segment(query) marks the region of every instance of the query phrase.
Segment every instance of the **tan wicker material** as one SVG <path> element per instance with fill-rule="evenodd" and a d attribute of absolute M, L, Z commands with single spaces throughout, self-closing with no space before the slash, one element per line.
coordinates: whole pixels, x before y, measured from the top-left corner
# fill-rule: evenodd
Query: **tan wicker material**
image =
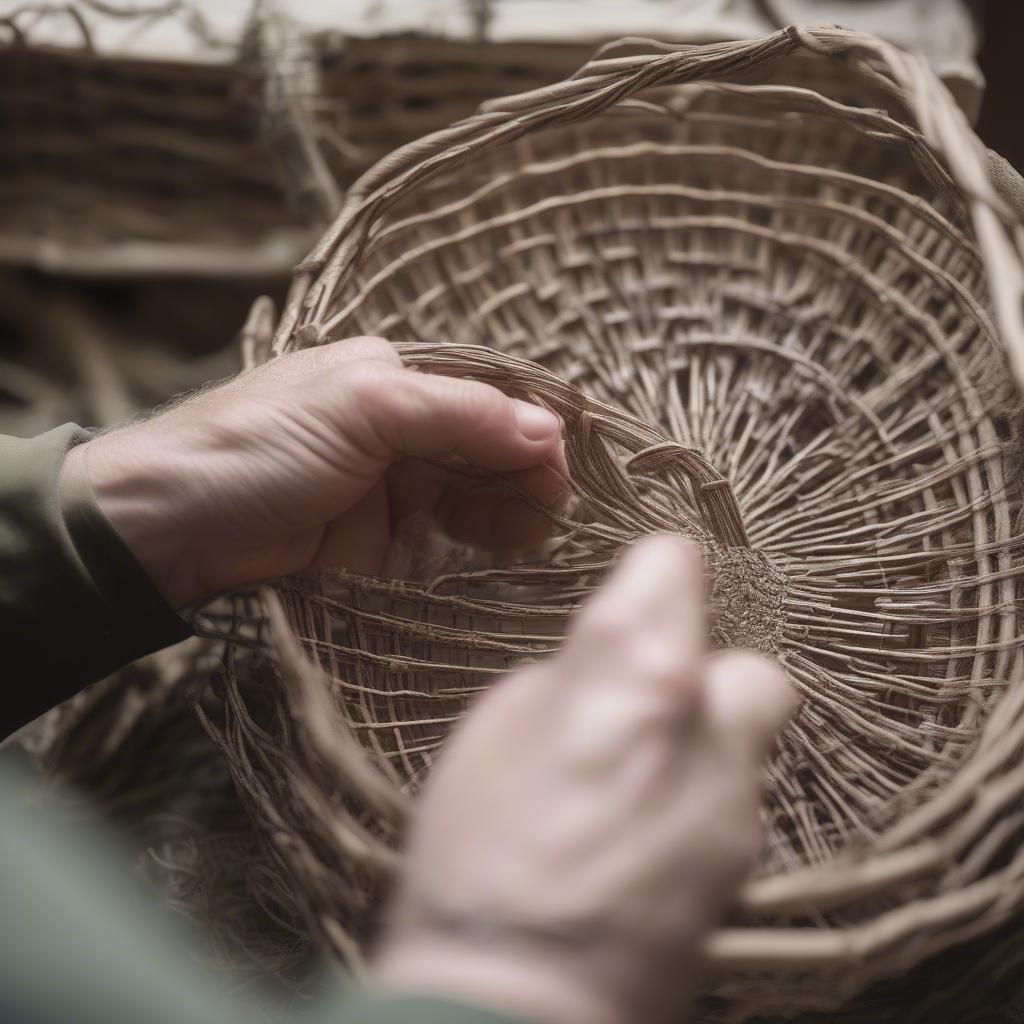
<path fill-rule="evenodd" d="M 548 84 L 570 74 L 602 39 L 656 25 L 676 39 L 703 40 L 755 35 L 777 25 L 778 11 L 762 0 L 740 0 L 708 5 L 651 0 L 643 5 L 606 3 L 595 13 L 591 0 L 549 0 L 540 19 L 534 1 L 504 0 L 494 11 L 489 0 L 395 0 L 389 4 L 313 5 L 294 0 L 205 5 L 188 0 L 164 4 L 109 4 L 88 0 L 40 6 L 0 0 L 0 117 L 8 128 L 7 160 L 0 169 L 0 263 L 36 265 L 63 274 L 287 274 L 340 204 L 340 193 L 386 152 L 470 114 L 482 100 Z M 966 109 L 977 111 L 981 79 L 972 59 L 975 30 L 958 0 L 884 0 L 842 16 L 898 39 L 917 31 L 924 2 L 934 23 L 921 42 Z M 789 1 L 797 18 L 812 0 Z"/>
<path fill-rule="evenodd" d="M 445 39 L 421 35 L 340 38 L 328 33 L 317 38 L 324 93 L 336 104 L 338 133 L 345 146 L 329 150 L 338 178 L 347 183 L 393 149 L 472 114 L 480 103 L 491 98 L 543 86 L 562 79 L 588 58 L 594 46 L 577 42 L 481 42 L 468 39 Z"/>
<path fill-rule="evenodd" d="M 357 970 L 406 812 L 450 725 L 497 673 L 556 648 L 571 614 L 629 540 L 655 530 L 682 530 L 705 544 L 721 641 L 777 653 L 805 701 L 767 771 L 764 856 L 731 921 L 710 938 L 709 1014 L 728 1019 L 831 1008 L 938 951 L 992 931 L 1023 907 L 1024 686 L 1019 615 L 1020 511 L 1008 412 L 1023 376 L 1021 225 L 985 178 L 985 151 L 924 61 L 868 37 L 836 29 L 789 29 L 760 40 L 686 48 L 639 42 L 600 56 L 565 83 L 487 105 L 479 115 L 392 154 L 355 185 L 339 218 L 298 272 L 273 345 L 277 353 L 363 332 L 388 335 L 414 367 L 480 379 L 543 402 L 563 415 L 578 504 L 552 543 L 529 564 L 491 565 L 424 534 L 395 547 L 396 581 L 335 576 L 283 581 L 264 594 L 265 622 L 239 617 L 227 665 L 223 715 L 202 717 L 222 747 L 287 884 L 322 944 Z M 240 687 L 240 645 L 261 652 L 247 667 L 273 682 L 271 706 L 254 710 Z"/>
<path fill-rule="evenodd" d="M 20 5 L 17 16 L 0 10 L 0 117 L 6 127 L 5 159 L 0 167 L 0 212 L 5 228 L 0 244 L 0 263 L 37 265 L 55 273 L 82 275 L 190 274 L 206 276 L 287 274 L 337 206 L 339 193 L 318 146 L 310 144 L 311 106 L 321 97 L 313 52 L 282 19 L 254 15 L 241 39 L 195 42 L 196 54 L 163 59 L 100 51 L 92 38 L 108 21 L 142 29 L 156 21 L 184 22 L 197 37 L 203 22 L 184 4 L 140 7 L 67 3 L 56 5 Z M 61 47 L 35 42 L 47 38 L 51 22 L 81 29 Z"/>
<path fill-rule="evenodd" d="M 627 34 L 651 34 L 689 43 L 755 37 L 794 21 L 816 19 L 825 24 L 834 20 L 898 43 L 919 46 L 972 120 L 978 115 L 983 79 L 972 58 L 978 49 L 971 16 L 960 0 L 876 0 L 871 4 L 832 3 L 827 0 L 722 0 L 704 3 L 680 0 L 547 0 L 540 6 L 533 0 L 456 0 L 440 5 L 433 0 L 384 0 L 367 7 L 352 6 L 335 14 L 335 22 L 316 36 L 324 95 L 332 112 L 337 144 L 325 147 L 333 169 L 344 185 L 395 148 L 470 115 L 482 101 L 547 85 L 571 74 L 601 42 Z M 921 31 L 926 18 L 930 31 Z"/>

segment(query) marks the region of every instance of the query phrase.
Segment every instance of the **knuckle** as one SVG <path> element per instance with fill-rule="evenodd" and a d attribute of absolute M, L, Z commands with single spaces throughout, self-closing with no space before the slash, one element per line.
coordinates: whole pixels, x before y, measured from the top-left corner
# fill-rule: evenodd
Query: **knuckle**
<path fill-rule="evenodd" d="M 452 400 L 467 419 L 475 420 L 483 428 L 490 426 L 500 419 L 504 411 L 503 396 L 495 389 L 481 382 L 452 377 Z"/>
<path fill-rule="evenodd" d="M 354 365 L 360 361 L 366 361 L 389 364 L 396 367 L 401 365 L 401 360 L 391 343 L 382 337 L 370 336 L 356 336 L 340 340 L 317 345 L 287 357 L 303 360 L 309 368 L 317 372 L 322 372 L 342 364 Z"/>
<path fill-rule="evenodd" d="M 342 379 L 348 399 L 356 403 L 365 402 L 378 406 L 389 401 L 393 395 L 398 375 L 395 370 L 378 362 L 367 360 L 358 360 L 346 366 L 343 372 Z"/>
<path fill-rule="evenodd" d="M 655 637 L 637 637 L 638 642 L 631 644 L 628 659 L 628 666 L 637 676 L 652 683 L 671 683 L 679 679 L 687 670 L 687 662 L 677 649 Z"/>
<path fill-rule="evenodd" d="M 391 342 L 381 336 L 357 336 L 346 340 L 340 343 L 348 354 L 355 357 L 386 362 L 394 366 L 402 365 L 400 357 Z"/>
<path fill-rule="evenodd" d="M 579 641 L 606 649 L 613 648 L 617 649 L 624 648 L 630 644 L 632 633 L 632 628 L 621 608 L 609 601 L 602 595 L 583 608 L 578 616 L 573 633 Z"/>
<path fill-rule="evenodd" d="M 286 358 L 302 358 L 314 372 L 322 372 L 338 362 L 339 343 L 317 345 Z"/>

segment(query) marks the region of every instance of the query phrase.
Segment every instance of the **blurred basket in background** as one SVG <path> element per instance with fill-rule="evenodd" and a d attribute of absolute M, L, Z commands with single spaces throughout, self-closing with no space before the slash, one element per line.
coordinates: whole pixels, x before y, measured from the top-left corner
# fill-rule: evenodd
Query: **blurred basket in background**
<path fill-rule="evenodd" d="M 924 60 L 852 31 L 788 29 L 760 40 L 695 47 L 634 43 L 603 54 L 563 84 L 487 104 L 478 115 L 390 155 L 352 187 L 341 215 L 297 273 L 274 343 L 277 353 L 363 332 L 391 337 L 414 366 L 481 379 L 547 404 L 563 415 L 579 506 L 535 564 L 495 566 L 421 538 L 398 581 L 339 576 L 283 581 L 267 594 L 252 670 L 265 675 L 275 702 L 256 715 L 239 686 L 236 653 L 229 655 L 221 714 L 204 714 L 288 886 L 323 946 L 357 969 L 408 806 L 453 721 L 494 674 L 557 647 L 573 609 L 596 586 L 624 543 L 653 530 L 680 530 L 704 542 L 719 612 L 717 641 L 755 646 L 781 657 L 805 702 L 767 771 L 764 857 L 731 922 L 711 938 L 707 1014 L 730 1020 L 833 1008 L 946 948 L 993 931 L 1023 907 L 1024 680 L 1021 663 L 1019 493 L 1011 419 L 1023 366 L 1021 223 L 987 181 L 985 151 Z"/>
<path fill-rule="evenodd" d="M 35 13 L 25 7 L 0 24 L 0 112 L 8 145 L 0 176 L 0 210 L 5 226 L 0 263 L 39 266 L 53 273 L 80 275 L 196 274 L 206 276 L 285 273 L 324 218 L 308 193 L 309 170 L 298 166 L 288 150 L 302 148 L 293 135 L 313 97 L 299 94 L 306 85 L 296 51 L 301 45 L 295 32 L 284 33 L 278 22 L 253 16 L 240 39 L 212 39 L 199 15 L 182 4 L 158 10 L 70 5 Z M 105 29 L 151 29 L 155 21 L 191 39 L 184 52 L 165 58 L 100 50 L 94 36 L 106 37 Z M 78 29 L 60 47 L 46 42 L 56 29 Z"/>
<path fill-rule="evenodd" d="M 627 6 L 612 0 L 505 0 L 363 0 L 341 5 L 311 5 L 292 0 L 228 0 L 224 3 L 110 4 L 81 0 L 43 6 L 0 0 L 0 122 L 6 127 L 7 158 L 0 170 L 0 212 L 7 230 L 0 242 L 0 265 L 28 265 L 71 276 L 181 274 L 211 277 L 289 274 L 357 176 L 392 149 L 468 115 L 484 100 L 554 82 L 570 73 L 606 38 L 654 31 L 687 41 L 749 37 L 776 27 L 772 6 L 760 0 L 636 0 Z M 858 26 L 923 46 L 967 110 L 976 110 L 982 80 L 973 62 L 974 27 L 959 0 L 878 0 L 846 15 Z M 825 17 L 815 0 L 788 0 L 788 18 Z M 920 33 L 924 6 L 935 31 Z"/>
<path fill-rule="evenodd" d="M 379 0 L 361 7 L 358 3 L 332 15 L 330 25 L 311 24 L 324 96 L 332 113 L 335 145 L 325 147 L 335 174 L 346 187 L 363 171 L 397 147 L 472 114 L 480 102 L 550 84 L 567 76 L 588 59 L 597 44 L 627 35 L 649 36 L 693 43 L 757 37 L 790 22 L 828 23 L 841 18 L 844 24 L 923 51 L 971 118 L 977 114 L 983 81 L 973 61 L 976 33 L 970 16 L 959 0 L 876 0 L 871 4 L 833 6 L 820 0 L 635 0 L 627 5 L 614 0 L 458 0 L 439 4 L 431 0 Z M 313 22 L 314 12 L 294 10 L 296 17 Z"/>
<path fill-rule="evenodd" d="M 332 162 L 345 184 L 397 147 L 472 114 L 481 102 L 545 85 L 565 77 L 587 59 L 594 47 L 585 43 L 560 41 L 482 43 L 476 40 L 421 36 L 339 37 L 327 33 L 317 40 L 324 93 L 336 100 L 338 129 L 346 148 L 334 153 Z"/>

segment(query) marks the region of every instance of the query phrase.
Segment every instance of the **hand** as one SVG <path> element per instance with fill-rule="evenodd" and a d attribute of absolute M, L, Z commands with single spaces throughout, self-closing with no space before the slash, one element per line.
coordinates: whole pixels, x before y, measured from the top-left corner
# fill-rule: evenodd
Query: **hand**
<path fill-rule="evenodd" d="M 387 935 L 372 977 L 378 987 L 457 997 L 545 1024 L 652 1024 L 675 1019 L 692 989 L 701 939 L 722 915 L 758 853 L 759 766 L 794 707 L 794 694 L 777 664 L 745 651 L 705 654 L 704 579 L 699 550 L 678 537 L 647 538 L 626 554 L 603 590 L 582 610 L 560 655 L 516 674 L 487 693 L 452 738 L 425 791 Z"/>
<path fill-rule="evenodd" d="M 541 407 L 509 398 L 488 385 L 405 370 L 392 346 L 380 338 L 357 338 L 285 356 L 144 422 L 96 438 L 69 453 L 65 469 L 81 458 L 102 510 L 171 604 L 179 608 L 223 589 L 309 569 L 336 567 L 371 573 L 380 570 L 394 526 L 413 513 L 431 512 L 440 527 L 457 540 L 498 549 L 525 549 L 540 543 L 549 529 L 544 517 L 497 486 L 467 486 L 466 478 L 419 459 L 458 456 L 476 468 L 506 475 L 547 505 L 556 506 L 568 497 L 557 416 Z"/>

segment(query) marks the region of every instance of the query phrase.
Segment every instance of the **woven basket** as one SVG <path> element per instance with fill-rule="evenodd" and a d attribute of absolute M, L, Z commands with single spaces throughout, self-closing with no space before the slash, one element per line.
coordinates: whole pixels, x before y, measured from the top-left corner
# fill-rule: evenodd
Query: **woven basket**
<path fill-rule="evenodd" d="M 984 150 L 923 60 L 846 30 L 786 30 L 760 40 L 698 47 L 646 46 L 641 55 L 600 55 L 566 83 L 486 105 L 477 116 L 398 151 L 360 179 L 337 221 L 297 274 L 273 345 L 276 353 L 361 333 L 389 336 L 413 367 L 483 380 L 544 403 L 563 416 L 578 505 L 531 564 L 493 565 L 426 535 L 394 552 L 402 581 L 339 576 L 285 580 L 265 592 L 257 631 L 240 616 L 225 673 L 222 717 L 203 720 L 222 747 L 287 884 L 322 944 L 357 969 L 408 808 L 450 725 L 496 673 L 557 648 L 573 610 L 599 583 L 624 544 L 650 531 L 679 530 L 703 542 L 713 580 L 717 642 L 754 646 L 781 658 L 804 703 L 767 770 L 764 855 L 731 920 L 709 940 L 708 1015 L 729 1019 L 827 1009 L 953 945 L 993 931 L 1024 905 L 1024 681 L 1021 661 L 1019 504 L 1009 417 L 1023 365 L 1021 225 L 987 182 Z M 270 680 L 271 707 L 252 709 L 237 683 L 243 643 L 261 652 L 246 668 Z"/>
<path fill-rule="evenodd" d="M 332 156 L 336 176 L 348 185 L 360 173 L 397 147 L 472 114 L 481 101 L 547 85 L 570 74 L 593 51 L 593 45 L 568 42 L 487 42 L 422 35 L 365 37 L 351 36 L 340 40 L 330 34 L 317 39 L 323 90 L 337 108 L 337 126 L 347 149 Z"/>
<path fill-rule="evenodd" d="M 286 274 L 336 208 L 337 187 L 322 167 L 323 157 L 309 140 L 312 105 L 321 99 L 311 47 L 255 7 L 242 40 L 214 41 L 199 36 L 200 12 L 172 3 L 157 11 L 126 5 L 67 5 L 24 5 L 0 20 L 0 118 L 7 142 L 0 170 L 0 212 L 5 228 L 0 241 L 0 264 L 33 265 L 64 275 L 188 274 L 213 277 Z M 195 53 L 164 60 L 96 50 L 87 25 L 135 25 L 138 31 L 165 19 L 196 35 Z M 52 46 L 35 40 L 48 37 L 51 22 L 79 24 L 82 45 Z"/>

